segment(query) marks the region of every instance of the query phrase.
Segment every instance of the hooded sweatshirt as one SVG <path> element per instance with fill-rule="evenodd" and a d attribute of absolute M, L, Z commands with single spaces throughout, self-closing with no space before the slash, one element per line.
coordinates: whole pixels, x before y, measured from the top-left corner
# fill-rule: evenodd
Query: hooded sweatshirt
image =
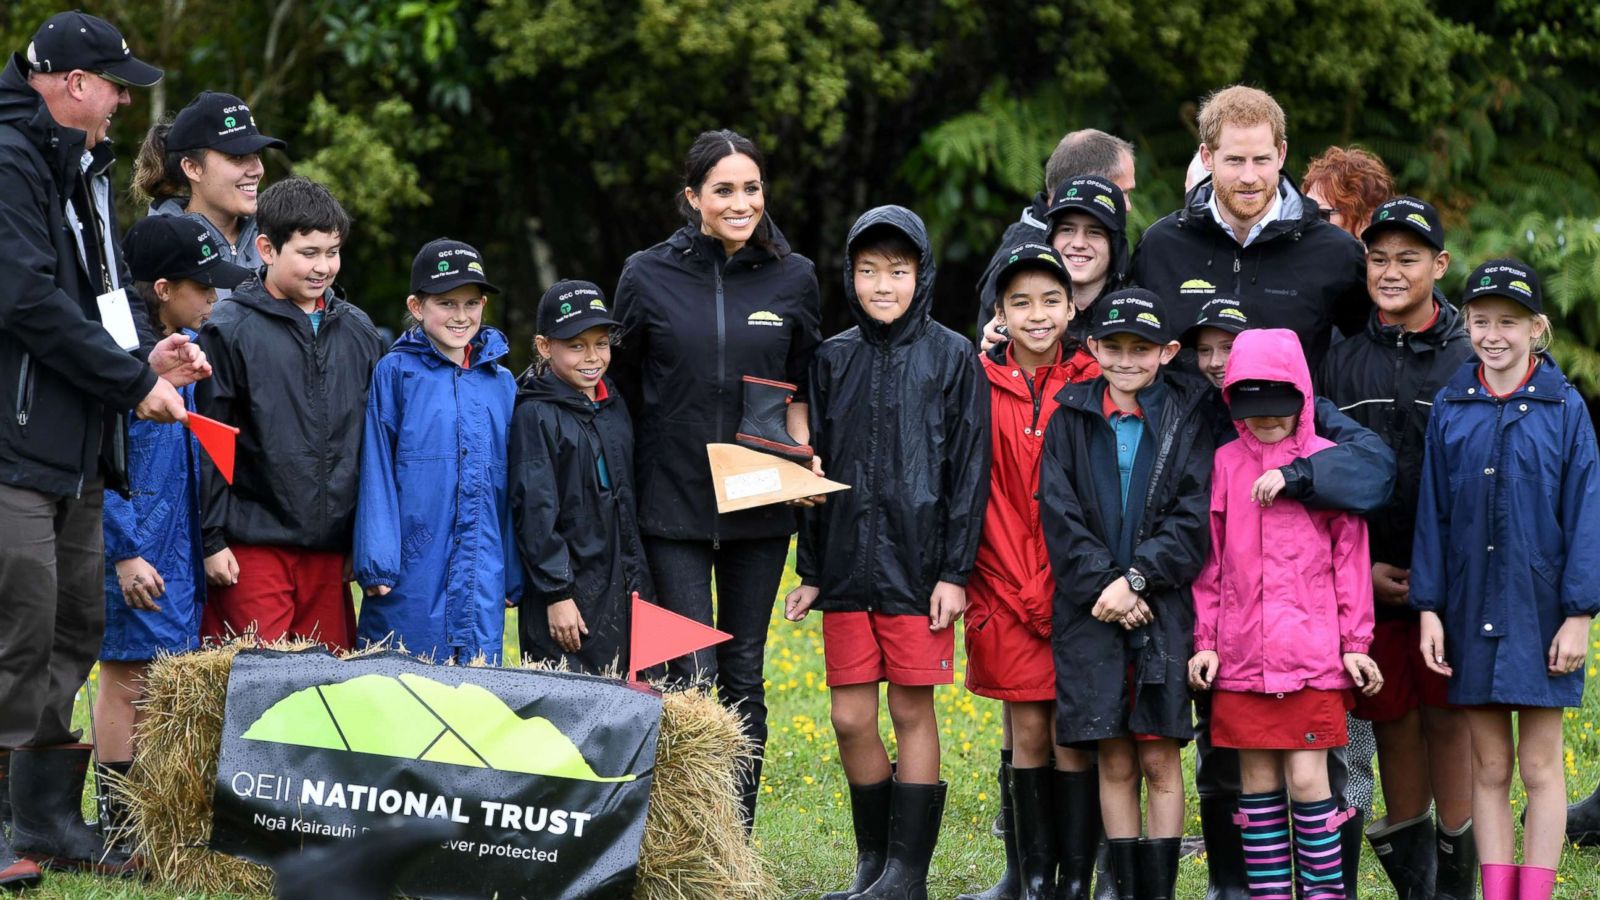
<path fill-rule="evenodd" d="M 981 531 L 989 477 L 989 389 L 969 340 L 933 321 L 930 312 L 935 271 L 930 239 L 920 218 L 901 206 L 883 206 L 864 213 L 849 232 L 843 268 L 845 296 L 856 325 L 821 344 L 810 375 L 809 410 L 813 444 L 830 478 L 851 485 L 851 490 L 831 495 L 827 503 L 805 511 L 795 566 L 804 584 L 820 587 L 816 609 L 928 616 L 931 593 L 939 581 L 964 586 L 972 569 Z M 866 314 L 855 291 L 849 248 L 865 230 L 881 223 L 903 232 L 919 250 L 915 293 L 905 313 L 887 325 Z"/>
<path fill-rule="evenodd" d="M 1344 653 L 1367 653 L 1373 630 L 1373 598 L 1365 520 L 1354 513 L 1308 507 L 1282 495 L 1264 508 L 1251 501 L 1251 488 L 1262 473 L 1333 445 L 1315 433 L 1310 375 L 1296 335 L 1284 328 L 1241 332 L 1233 345 L 1222 388 L 1226 400 L 1237 383 L 1254 379 L 1292 384 L 1303 398 L 1295 433 L 1275 444 L 1262 444 L 1241 420 L 1235 423 L 1240 438 L 1217 450 L 1213 468 L 1210 510 L 1211 555 L 1194 584 L 1196 651 L 1216 650 L 1221 658 L 1214 688 L 1226 691 L 1262 693 L 1348 689 L 1354 685 L 1341 660 Z"/>

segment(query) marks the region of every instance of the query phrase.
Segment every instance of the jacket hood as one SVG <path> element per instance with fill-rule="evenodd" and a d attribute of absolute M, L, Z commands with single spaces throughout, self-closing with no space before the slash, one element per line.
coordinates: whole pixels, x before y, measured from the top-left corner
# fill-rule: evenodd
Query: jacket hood
<path fill-rule="evenodd" d="M 1297 431 L 1280 443 L 1299 457 L 1332 445 L 1324 440 L 1320 446 L 1313 446 L 1317 439 L 1314 423 L 1314 398 L 1309 371 L 1300 342 L 1295 333 L 1287 329 L 1251 329 L 1238 334 L 1227 363 L 1222 391 L 1225 400 L 1231 404 L 1232 387 L 1241 381 L 1260 380 L 1291 383 L 1301 394 L 1302 404 Z M 1234 425 L 1240 436 L 1253 447 L 1262 447 L 1242 420 L 1235 420 Z"/>
<path fill-rule="evenodd" d="M 844 288 L 849 311 L 863 334 L 876 341 L 894 344 L 913 338 L 931 318 L 932 291 L 935 275 L 935 264 L 930 241 L 924 223 L 916 213 L 902 206 L 888 205 L 871 209 L 858 218 L 847 237 L 843 263 Z M 886 326 L 871 318 L 862 307 L 854 285 L 851 254 L 851 248 L 865 230 L 878 225 L 889 225 L 904 234 L 919 250 L 917 281 L 913 298 L 905 314 Z"/>
<path fill-rule="evenodd" d="M 509 344 L 502 332 L 484 325 L 470 342 L 471 350 L 470 360 L 472 369 L 490 365 L 509 353 Z M 434 346 L 420 326 L 413 326 L 400 335 L 390 347 L 391 352 L 409 353 L 439 364 L 454 366 L 453 362 Z"/>
<path fill-rule="evenodd" d="M 580 391 L 563 381 L 551 371 L 537 372 L 530 368 L 518 379 L 517 404 L 529 401 L 536 401 L 557 404 L 587 415 L 593 415 L 596 404 Z M 603 378 L 602 383 L 606 386 L 608 400 L 613 394 L 615 389 L 608 379 Z"/>

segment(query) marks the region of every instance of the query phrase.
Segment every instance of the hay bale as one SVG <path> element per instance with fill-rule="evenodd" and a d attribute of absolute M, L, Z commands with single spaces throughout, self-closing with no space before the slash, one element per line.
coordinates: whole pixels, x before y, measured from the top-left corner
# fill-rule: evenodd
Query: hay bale
<path fill-rule="evenodd" d="M 149 667 L 142 719 L 135 733 L 136 760 L 127 779 L 111 786 L 127 803 L 136 845 L 153 879 L 179 891 L 255 895 L 270 894 L 272 873 L 267 868 L 206 849 L 211 830 L 212 796 L 220 750 L 227 681 L 235 654 L 254 643 L 242 639 L 211 650 L 158 658 Z M 775 894 L 775 884 L 746 838 L 741 822 L 735 771 L 750 764 L 751 748 L 734 715 L 701 691 L 664 695 L 654 783 L 641 848 L 635 897 L 639 900 L 686 900 L 710 896 L 755 900 Z M 272 650 L 302 650 L 315 645 L 300 642 L 272 644 Z"/>

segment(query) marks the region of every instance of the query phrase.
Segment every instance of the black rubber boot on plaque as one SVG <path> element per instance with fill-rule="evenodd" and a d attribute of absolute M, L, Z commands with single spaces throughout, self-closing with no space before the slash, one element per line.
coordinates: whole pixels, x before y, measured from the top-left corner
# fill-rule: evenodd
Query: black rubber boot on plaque
<path fill-rule="evenodd" d="M 1021 880 L 1020 900 L 1054 900 L 1057 865 L 1056 817 L 1054 811 L 1053 792 L 1054 769 L 1049 766 L 1023 769 L 1013 768 L 1011 790 L 1014 814 L 1012 825 Z"/>
<path fill-rule="evenodd" d="M 1473 836 L 1472 820 L 1470 818 L 1454 833 L 1445 829 L 1442 822 L 1436 822 L 1436 861 L 1435 900 L 1475 900 L 1477 893 L 1478 859 Z"/>
<path fill-rule="evenodd" d="M 895 781 L 892 788 L 888 852 L 888 860 L 880 877 L 866 890 L 854 895 L 850 900 L 927 900 L 926 879 L 941 825 L 948 787 L 947 783 L 919 784 Z"/>
<path fill-rule="evenodd" d="M 132 761 L 99 763 L 95 764 L 96 784 L 99 800 L 100 816 L 98 829 L 106 845 L 116 848 L 128 856 L 134 865 L 142 867 L 134 851 L 135 844 L 130 814 L 121 794 L 113 789 L 113 784 L 125 783 L 131 770 Z"/>
<path fill-rule="evenodd" d="M 886 863 L 888 843 L 892 778 L 878 783 L 862 786 L 849 785 L 849 791 L 857 856 L 855 873 L 848 887 L 840 891 L 824 894 L 819 900 L 846 900 L 871 885 L 881 874 Z"/>
<path fill-rule="evenodd" d="M 1098 853 L 1103 848 L 1097 771 L 1092 768 L 1083 772 L 1055 771 L 1053 778 L 1053 806 L 1057 852 L 1056 900 L 1090 900 Z"/>
<path fill-rule="evenodd" d="M 1242 837 L 1239 826 L 1233 821 L 1238 799 L 1234 797 L 1201 797 L 1200 802 L 1200 814 L 1205 847 L 1208 882 L 1206 900 L 1248 900 L 1250 895 L 1244 861 Z"/>
<path fill-rule="evenodd" d="M 1106 880 L 1115 883 L 1115 892 L 1112 896 L 1117 900 L 1141 900 L 1138 893 L 1140 857 L 1140 840 L 1136 838 L 1108 839 L 1106 843 L 1109 862 L 1110 877 Z"/>
<path fill-rule="evenodd" d="M 1002 762 L 999 767 L 997 779 L 1000 793 L 1000 815 L 997 819 L 1001 832 L 1005 856 L 1005 869 L 997 882 L 982 892 L 958 895 L 957 900 L 1017 900 L 1021 895 L 1021 884 L 1018 853 L 1018 844 L 1014 825 L 1012 783 L 1013 770 L 1006 752 L 1002 751 Z"/>
<path fill-rule="evenodd" d="M 1579 846 L 1600 846 L 1600 785 L 1597 785 L 1593 793 L 1583 800 L 1567 806 L 1566 835 L 1568 841 Z"/>
<path fill-rule="evenodd" d="M 1137 897 L 1141 900 L 1173 900 L 1182 845 L 1182 837 L 1165 838 L 1143 838 L 1138 841 Z"/>
<path fill-rule="evenodd" d="M 1366 836 L 1384 871 L 1395 890 L 1398 900 L 1432 900 L 1434 893 L 1436 858 L 1435 830 L 1431 811 L 1426 811 L 1421 815 L 1392 825 L 1387 817 L 1379 819 L 1366 829 Z"/>
<path fill-rule="evenodd" d="M 747 376 L 743 376 L 744 413 L 734 440 L 739 445 L 769 453 L 803 464 L 809 464 L 814 454 L 811 446 L 797 443 L 787 432 L 787 410 L 797 389 L 797 385 Z"/>
<path fill-rule="evenodd" d="M 84 743 L 38 748 L 19 748 L 12 750 L 9 780 L 11 791 L 13 822 L 11 845 L 15 851 L 46 869 L 88 871 L 106 875 L 129 876 L 137 871 L 126 854 L 106 844 L 99 832 L 82 819 L 81 804 L 92 748 Z"/>

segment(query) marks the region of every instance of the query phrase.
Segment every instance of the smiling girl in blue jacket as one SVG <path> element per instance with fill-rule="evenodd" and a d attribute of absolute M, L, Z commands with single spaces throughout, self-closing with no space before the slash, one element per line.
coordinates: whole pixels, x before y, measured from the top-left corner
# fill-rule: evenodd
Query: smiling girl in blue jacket
<path fill-rule="evenodd" d="M 1519 261 L 1502 259 L 1486 262 L 1471 274 L 1463 306 L 1476 359 L 1468 361 L 1437 395 L 1428 428 L 1410 584 L 1411 605 L 1421 611 L 1421 651 L 1428 668 L 1450 677 L 1449 702 L 1466 707 L 1475 758 L 1472 806 L 1485 900 L 1549 900 L 1564 838 L 1563 708 L 1580 706 L 1591 617 L 1600 609 L 1600 466 L 1593 425 L 1580 395 L 1543 351 L 1549 335 L 1537 276 Z M 1513 764 L 1518 766 L 1528 797 L 1523 866 L 1513 866 L 1515 840 L 1509 793 Z"/>
<path fill-rule="evenodd" d="M 414 261 L 408 308 L 418 324 L 400 337 L 375 369 L 368 397 L 355 530 L 354 577 L 365 593 L 358 628 L 360 646 L 386 640 L 416 655 L 465 662 L 482 653 L 494 664 L 501 656 L 506 607 L 520 595 L 520 569 L 514 554 L 507 497 L 506 450 L 516 385 L 513 375 L 498 362 L 509 350 L 503 333 L 481 325 L 488 292 L 498 292 L 487 280 L 478 251 L 464 243 L 440 238 L 424 246 Z"/>

